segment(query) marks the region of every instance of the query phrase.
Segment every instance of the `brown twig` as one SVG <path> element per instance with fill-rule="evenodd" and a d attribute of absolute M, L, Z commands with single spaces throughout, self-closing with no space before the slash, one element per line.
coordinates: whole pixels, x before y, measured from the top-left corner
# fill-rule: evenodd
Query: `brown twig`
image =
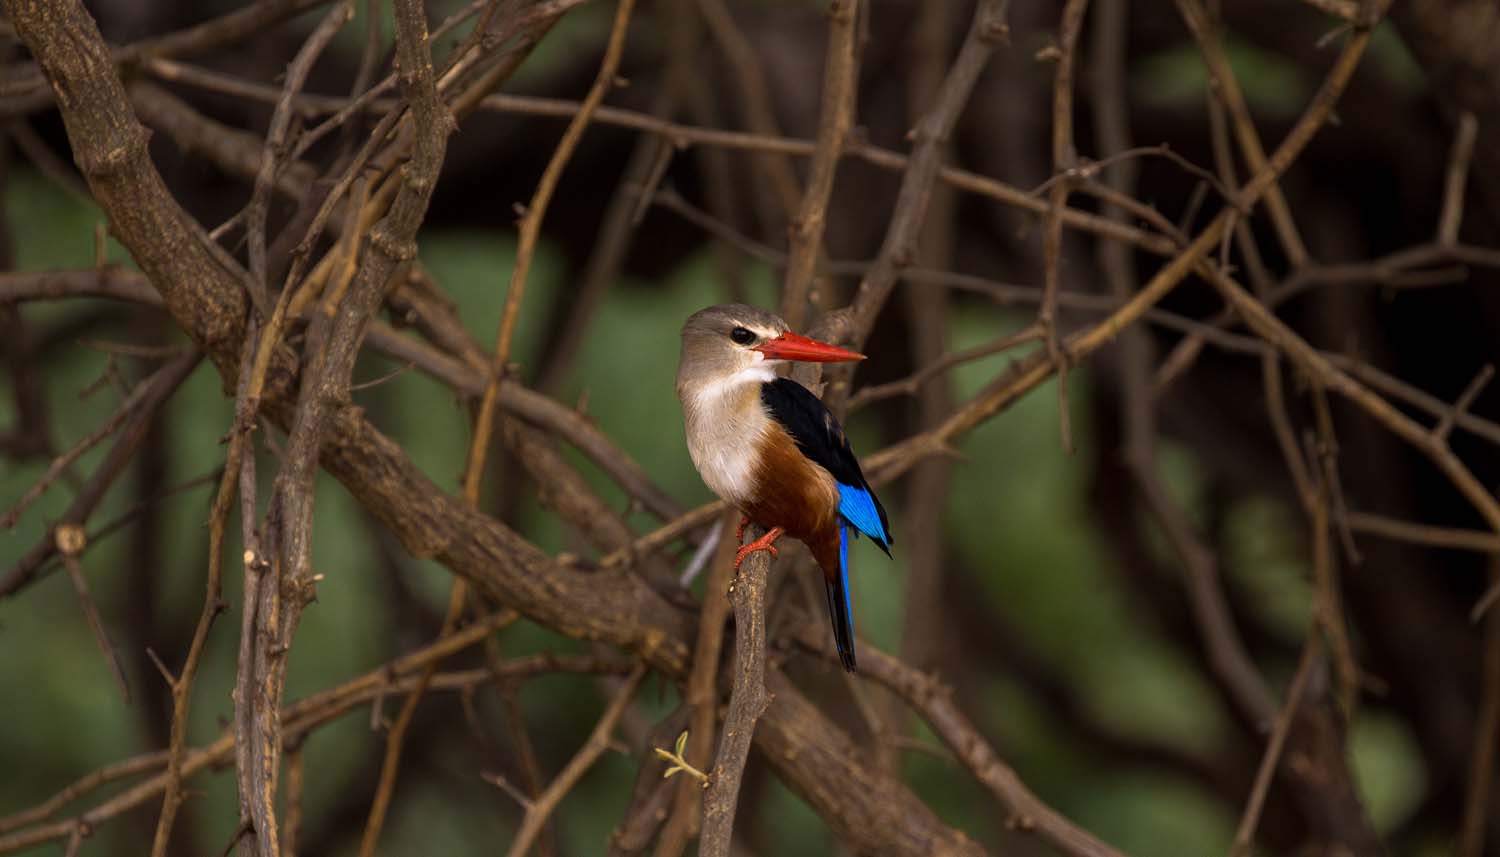
<path fill-rule="evenodd" d="M 183 800 L 182 781 L 182 763 L 185 749 L 192 690 L 208 633 L 215 619 L 227 606 L 222 599 L 221 557 L 229 512 L 236 497 L 237 481 L 241 473 L 241 462 L 249 442 L 251 426 L 237 421 L 231 430 L 229 446 L 209 516 L 208 562 L 204 600 L 181 671 L 176 677 L 167 676 L 173 704 L 167 764 L 167 776 L 162 805 L 153 839 L 152 857 L 163 857 L 168 847 L 176 814 Z M 246 355 L 241 362 L 239 395 L 247 394 L 250 382 L 252 338 L 246 337 Z M 244 512 L 247 517 L 254 517 L 254 508 Z"/>
<path fill-rule="evenodd" d="M 315 581 L 311 571 L 311 536 L 314 500 L 313 481 L 325 429 L 347 399 L 350 376 L 367 321 L 382 302 L 393 273 L 415 255 L 414 237 L 424 215 L 441 165 L 453 120 L 439 100 L 431 60 L 424 9 L 417 0 L 402 0 L 396 6 L 397 50 L 403 85 L 417 130 L 413 158 L 387 213 L 370 231 L 370 248 L 332 317 L 314 325 L 308 344 L 308 367 L 299 392 L 286 453 L 267 514 L 266 535 L 270 555 L 269 574 L 247 575 L 246 612 L 256 644 L 238 666 L 241 682 L 237 695 L 237 757 L 242 815 L 252 821 L 255 846 L 260 857 L 277 857 L 279 846 L 274 803 L 281 745 L 279 714 L 287 656 L 302 607 L 312 599 Z M 278 300 L 278 313 L 286 301 Z"/>
<path fill-rule="evenodd" d="M 1354 722 L 1358 700 L 1359 671 L 1343 606 L 1338 564 L 1331 551 L 1325 558 L 1322 553 L 1324 547 L 1319 540 L 1328 538 L 1328 533 L 1314 533 L 1314 568 L 1316 592 L 1314 610 L 1316 626 L 1324 633 L 1338 671 L 1339 689 L 1337 700 L 1345 722 Z M 1305 445 L 1308 449 L 1307 459 L 1320 464 L 1312 520 L 1312 526 L 1328 528 L 1337 525 L 1345 540 L 1352 544 L 1338 491 L 1336 448 L 1325 394 L 1319 389 L 1314 394 L 1318 441 L 1314 442 L 1311 434 L 1305 437 Z M 1350 555 L 1350 563 L 1356 562 L 1356 555 Z"/>
<path fill-rule="evenodd" d="M 523 857 L 530 848 L 550 814 L 593 764 L 610 747 L 612 734 L 647 672 L 645 664 L 637 664 L 601 717 L 585 743 L 541 795 L 527 807 L 521 826 L 507 851 L 507 857 Z"/>
<path fill-rule="evenodd" d="M 1236 139 L 1252 174 L 1265 173 L 1268 161 L 1242 92 L 1207 13 L 1199 0 L 1175 0 L 1180 13 L 1196 41 L 1217 87 L 1216 91 L 1229 111 Z M 1265 190 L 1265 203 L 1280 242 L 1293 268 L 1298 268 L 1307 263 L 1309 256 L 1295 225 L 1290 208 L 1278 185 L 1273 182 Z"/>
<path fill-rule="evenodd" d="M 589 115 L 612 86 L 634 0 L 622 0 L 599 73 L 583 105 L 552 156 L 522 220 L 520 246 L 500 324 L 489 376 L 478 413 L 463 481 L 463 497 L 470 507 L 477 508 L 487 450 L 493 427 L 493 411 L 506 370 L 513 334 L 542 220 L 557 183 L 588 122 Z M 424 671 L 417 691 L 408 698 L 388 736 L 380 779 L 363 834 L 360 853 L 364 857 L 374 855 L 394 787 L 404 739 L 424 691 L 435 670 L 435 664 Z M 451 634 L 467 596 L 467 590 L 461 578 L 452 585 L 449 607 L 440 636 Z"/>
<path fill-rule="evenodd" d="M 1494 364 L 1485 364 L 1463 391 L 1452 407 L 1444 413 L 1432 433 L 1437 440 L 1446 442 L 1452 430 L 1456 420 L 1469 410 L 1473 403 L 1494 375 Z"/>
<path fill-rule="evenodd" d="M 84 525 L 126 467 L 132 460 L 151 425 L 153 416 L 198 364 L 200 356 L 195 352 L 186 354 L 159 370 L 134 416 L 124 427 L 96 469 L 79 489 L 53 529 L 19 559 L 0 582 L 0 598 L 13 594 L 33 581 L 46 562 L 58 554 L 55 532 L 56 527 L 68 525 Z"/>
<path fill-rule="evenodd" d="M 113 642 L 90 593 L 82 568 L 77 556 L 84 546 L 82 528 L 73 524 L 63 524 L 54 529 L 54 535 L 77 600 L 109 670 L 125 703 L 129 704 L 131 700 L 130 689 Z"/>
<path fill-rule="evenodd" d="M 300 742 L 292 747 L 288 747 L 285 760 L 286 772 L 285 811 L 280 848 L 284 857 L 295 857 L 297 845 L 301 832 L 303 812 L 304 777 L 304 744 Z"/>
<path fill-rule="evenodd" d="M 951 439 L 973 428 L 1048 378 L 1055 367 L 1044 353 L 1038 359 L 1029 359 L 998 378 L 938 427 L 870 458 L 866 471 L 883 472 L 888 479 L 910 467 L 916 459 L 911 452 L 918 450 L 941 451 Z M 1069 336 L 1067 348 L 1078 360 L 1112 340 L 1118 332 L 1144 314 L 1191 271 L 1202 268 L 1200 264 L 1231 224 L 1234 209 L 1226 209 L 1186 248 L 1156 274 L 1133 298 L 1096 326 Z M 1241 203 L 1247 205 L 1260 197 L 1324 124 L 1362 57 L 1370 37 L 1369 30 L 1360 30 L 1349 40 L 1306 110 L 1265 166 L 1240 190 Z"/>
<path fill-rule="evenodd" d="M 765 617 L 771 558 L 766 551 L 750 554 L 736 573 L 727 593 L 735 615 L 735 666 L 731 696 L 713 766 L 703 799 L 703 822 L 699 850 L 704 857 L 725 857 L 729 854 L 742 777 L 757 722 L 772 702 L 765 681 L 767 651 Z"/>
<path fill-rule="evenodd" d="M 692 713 L 686 760 L 706 770 L 711 765 L 719 701 L 717 688 L 725 626 L 730 606 L 728 594 L 732 589 L 734 553 L 739 547 L 730 536 L 739 518 L 739 511 L 730 507 L 721 514 L 719 544 L 709 560 L 710 573 L 706 581 L 692 668 L 684 698 Z M 662 831 L 656 857 L 675 857 L 683 852 L 691 834 L 696 832 L 700 818 L 698 810 L 703 791 L 700 785 L 685 777 L 676 785 L 672 813 Z"/>
<path fill-rule="evenodd" d="M 555 313 L 561 320 L 561 329 L 547 352 L 535 385 L 538 390 L 555 394 L 573 371 L 599 307 L 619 276 L 655 189 L 660 185 L 677 150 L 668 139 L 655 135 L 639 135 L 633 145 L 627 163 L 612 195 L 575 293 L 560 303 Z M 701 24 L 685 0 L 678 0 L 667 26 L 665 67 L 650 112 L 657 119 L 670 120 L 688 96 L 698 74 L 696 46 Z"/>
<path fill-rule="evenodd" d="M 981 0 L 975 11 L 971 26 L 931 108 L 910 133 L 913 145 L 889 223 L 878 256 L 861 281 L 851 305 L 837 316 L 822 320 L 837 334 L 836 339 L 861 348 L 900 274 L 916 261 L 917 245 L 933 187 L 939 175 L 941 153 L 983 69 L 1006 35 L 1005 3 L 995 0 Z M 846 374 L 833 379 L 825 396 L 834 412 L 841 412 L 849 391 Z"/>
<path fill-rule="evenodd" d="M 519 240 L 516 262 L 511 274 L 505 305 L 497 333 L 494 354 L 489 369 L 490 376 L 480 405 L 470 448 L 465 493 L 471 494 L 482 471 L 493 426 L 495 405 L 503 381 L 521 301 L 524 296 L 530 267 L 540 233 L 541 224 L 558 183 L 592 116 L 614 82 L 635 0 L 619 0 L 609 39 L 594 82 L 555 150 L 527 206 L 519 228 Z"/>
<path fill-rule="evenodd" d="M 1472 112 L 1464 111 L 1459 117 L 1445 177 L 1443 200 L 1436 236 L 1439 244 L 1450 246 L 1457 244 L 1459 229 L 1462 221 L 1465 198 L 1465 189 L 1479 123 Z"/>
<path fill-rule="evenodd" d="M 1296 672 L 1288 688 L 1286 700 L 1277 715 L 1249 796 L 1238 826 L 1230 853 L 1234 857 L 1242 857 L 1252 852 L 1254 834 L 1274 775 L 1279 765 L 1286 742 L 1312 674 L 1321 655 L 1321 648 L 1316 634 L 1310 631 Z"/>
<path fill-rule="evenodd" d="M 284 741 L 289 743 L 302 740 L 307 733 L 331 722 L 372 701 L 412 691 L 419 678 L 411 674 L 429 663 L 474 644 L 495 628 L 494 622 L 508 618 L 506 613 L 497 613 L 447 638 L 341 684 L 289 704 L 282 711 Z M 0 855 L 65 838 L 80 826 L 91 830 L 155 798 L 165 788 L 167 777 L 165 771 L 100 802 L 77 816 L 0 836 Z M 0 830 L 12 830 L 41 821 L 76 799 L 109 782 L 164 767 L 168 753 L 156 752 L 110 765 L 78 781 L 39 806 L 0 822 Z M 507 660 L 499 678 L 511 680 L 554 673 L 626 675 L 636 664 L 625 659 L 543 654 Z M 234 736 L 228 731 L 211 744 L 185 752 L 181 776 L 187 778 L 230 761 L 234 754 Z M 497 680 L 494 670 L 478 669 L 437 675 L 431 683 L 431 689 L 450 693 Z"/>
<path fill-rule="evenodd" d="M 408 695 L 386 737 L 385 752 L 376 789 L 361 837 L 359 857 L 372 857 L 376 850 L 390 804 L 400 766 L 405 737 L 418 708 L 436 672 L 440 662 L 433 660 L 423 669 L 412 692 Z M 462 580 L 455 580 L 451 587 L 449 604 L 438 636 L 439 640 L 451 636 L 461 615 L 467 596 L 467 589 Z M 515 619 L 513 612 L 508 618 Z"/>
<path fill-rule="evenodd" d="M 1022 345 L 1037 341 L 1044 336 L 1040 327 L 1034 324 L 990 342 L 957 351 L 942 351 L 941 356 L 910 375 L 894 381 L 862 387 L 849 398 L 847 409 L 852 412 L 873 403 L 898 395 L 915 395 L 933 379 L 953 368 L 977 360 L 1005 352 Z M 925 296 L 920 300 L 931 300 Z"/>
<path fill-rule="evenodd" d="M 1049 208 L 1044 225 L 1044 291 L 1037 322 L 1042 331 L 1049 358 L 1058 370 L 1058 414 L 1061 445 L 1065 453 L 1072 454 L 1073 446 L 1067 384 L 1069 356 L 1062 350 L 1057 331 L 1057 296 L 1061 282 L 1062 212 L 1066 207 L 1072 179 L 1065 174 L 1075 166 L 1077 153 L 1073 138 L 1073 78 L 1076 53 L 1088 0 L 1068 0 L 1062 11 L 1058 39 L 1052 103 L 1052 152 L 1054 180 L 1049 192 Z"/>
<path fill-rule="evenodd" d="M 954 704 L 953 690 L 934 676 L 914 669 L 895 658 L 866 644 L 861 644 L 860 674 L 877 682 L 902 698 L 916 711 L 975 778 L 991 792 L 1008 814 L 1006 825 L 1012 829 L 1033 834 L 1065 854 L 1098 857 L 1121 857 L 1118 851 L 1070 822 L 1031 793 L 1013 770 L 1001 760 L 971 721 Z M 834 656 L 824 634 L 814 632 L 812 623 L 806 623 L 795 632 L 800 645 L 827 658 Z"/>
<path fill-rule="evenodd" d="M 315 63 L 323 51 L 353 15 L 353 0 L 341 0 L 328 11 L 303 44 L 287 69 L 282 94 L 273 112 L 245 216 L 252 295 L 263 312 L 269 304 L 268 293 L 266 249 L 267 239 L 266 232 L 271 190 L 280 167 L 280 160 L 288 148 L 293 118 L 292 101 L 302 88 Z"/>
<path fill-rule="evenodd" d="M 1282 351 L 1304 373 L 1326 388 L 1343 396 L 1431 460 L 1495 531 L 1500 532 L 1500 504 L 1483 486 L 1464 463 L 1452 453 L 1447 444 L 1327 360 L 1230 278 L 1218 272 L 1209 280 L 1220 293 L 1241 315 L 1251 329 Z"/>
<path fill-rule="evenodd" d="M 793 329 L 801 329 L 804 320 L 815 268 L 821 251 L 829 200 L 838 166 L 853 120 L 859 74 L 855 44 L 855 21 L 860 9 L 859 0 L 831 0 L 827 9 L 828 33 L 816 145 L 808 170 L 808 180 L 789 232 L 789 261 L 783 281 L 781 315 Z"/>
<path fill-rule="evenodd" d="M 739 28 L 726 0 L 693 0 L 702 19 L 730 67 L 735 85 L 735 103 L 744 127 L 758 134 L 775 136 L 779 134 L 779 126 L 762 65 L 753 46 Z M 795 171 L 789 159 L 782 154 L 771 150 L 755 152 L 753 162 L 765 181 L 756 183 L 750 194 L 765 235 L 778 235 L 798 206 L 798 184 Z"/>
<path fill-rule="evenodd" d="M 108 418 L 95 429 L 49 463 L 48 468 L 0 517 L 0 531 L 13 528 L 25 511 L 75 462 L 84 454 L 110 436 L 131 420 L 150 419 L 177 387 L 197 365 L 200 358 L 198 354 L 179 354 L 179 359 L 164 366 L 135 386 Z"/>
<path fill-rule="evenodd" d="M 816 141 L 702 127 L 666 121 L 642 112 L 602 105 L 593 116 L 596 122 L 662 136 L 679 148 L 694 145 L 809 157 L 817 151 Z M 980 174 L 950 166 L 938 167 L 937 179 L 950 186 L 1041 216 L 1048 212 L 1049 203 L 1032 192 Z M 1064 226 L 1129 243 L 1155 255 L 1171 255 L 1178 246 L 1169 239 L 1131 226 L 1118 224 L 1083 210 L 1069 208 L 1063 212 Z M 579 102 L 525 95 L 495 94 L 486 96 L 475 106 L 494 111 L 569 119 L 577 114 Z M 907 156 L 851 137 L 846 141 L 845 154 L 884 170 L 905 171 L 912 160 Z M 341 97 L 303 95 L 297 102 L 303 109 L 324 112 L 337 111 L 349 102 Z M 233 93 L 274 104 L 280 90 L 254 83 L 236 82 Z M 218 86 L 204 79 L 176 73 L 173 80 L 217 90 Z M 375 100 L 373 107 L 391 107 L 391 102 Z"/>

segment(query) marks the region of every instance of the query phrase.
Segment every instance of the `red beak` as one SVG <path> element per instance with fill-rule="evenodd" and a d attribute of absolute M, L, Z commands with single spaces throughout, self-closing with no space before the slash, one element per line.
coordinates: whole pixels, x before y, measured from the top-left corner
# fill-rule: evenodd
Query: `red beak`
<path fill-rule="evenodd" d="M 770 359 L 790 360 L 809 362 L 846 362 L 866 359 L 864 355 L 793 333 L 785 332 L 775 339 L 769 340 L 751 349 L 761 353 Z"/>

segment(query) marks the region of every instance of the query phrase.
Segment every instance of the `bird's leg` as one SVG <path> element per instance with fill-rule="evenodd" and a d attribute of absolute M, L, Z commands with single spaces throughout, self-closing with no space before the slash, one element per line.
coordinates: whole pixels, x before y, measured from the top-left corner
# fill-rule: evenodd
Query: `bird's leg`
<path fill-rule="evenodd" d="M 745 559 L 751 554 L 758 551 L 769 551 L 773 558 L 778 556 L 778 551 L 774 546 L 774 542 L 784 534 L 784 529 L 780 527 L 775 527 L 756 540 L 739 548 L 737 552 L 733 568 L 736 573 Z"/>
<path fill-rule="evenodd" d="M 743 544 L 744 534 L 751 522 L 748 516 L 742 514 L 736 532 L 736 545 Z"/>

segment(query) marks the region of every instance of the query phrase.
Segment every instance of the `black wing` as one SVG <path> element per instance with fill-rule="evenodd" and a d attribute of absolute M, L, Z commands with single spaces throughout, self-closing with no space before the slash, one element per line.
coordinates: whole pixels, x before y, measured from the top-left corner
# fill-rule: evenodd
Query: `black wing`
<path fill-rule="evenodd" d="M 778 378 L 761 386 L 761 399 L 770 414 L 791 436 L 801 452 L 811 460 L 827 469 L 840 485 L 859 490 L 868 495 L 878 513 L 882 532 L 870 533 L 884 550 L 893 542 L 886 513 L 863 476 L 860 466 L 838 421 L 822 402 L 806 388 L 792 379 Z"/>

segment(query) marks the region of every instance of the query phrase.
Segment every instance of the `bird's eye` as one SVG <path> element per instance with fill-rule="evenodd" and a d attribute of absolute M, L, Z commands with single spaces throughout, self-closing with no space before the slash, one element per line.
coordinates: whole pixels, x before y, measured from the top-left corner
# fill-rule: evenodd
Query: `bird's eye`
<path fill-rule="evenodd" d="M 731 340 L 737 344 L 744 345 L 748 345 L 754 342 L 757 338 L 755 333 L 744 327 L 736 327 L 731 332 L 730 336 Z"/>

